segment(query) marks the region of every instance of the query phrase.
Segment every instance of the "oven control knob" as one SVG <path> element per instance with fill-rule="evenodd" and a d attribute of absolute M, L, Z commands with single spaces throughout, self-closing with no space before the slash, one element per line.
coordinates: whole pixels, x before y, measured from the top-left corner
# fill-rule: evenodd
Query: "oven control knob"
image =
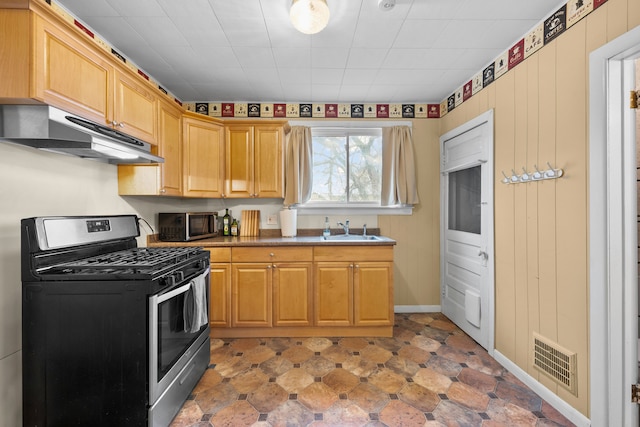
<path fill-rule="evenodd" d="M 174 277 L 177 277 L 177 281 L 181 282 L 182 281 L 184 280 L 184 272 L 182 271 L 177 271 Z"/>
<path fill-rule="evenodd" d="M 164 278 L 164 282 L 165 286 L 174 286 L 176 282 L 175 279 L 176 278 L 172 275 L 169 275 Z"/>

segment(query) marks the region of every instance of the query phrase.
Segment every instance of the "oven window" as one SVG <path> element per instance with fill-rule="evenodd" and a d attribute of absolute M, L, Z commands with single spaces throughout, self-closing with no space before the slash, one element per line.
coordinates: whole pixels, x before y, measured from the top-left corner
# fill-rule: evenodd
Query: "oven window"
<path fill-rule="evenodd" d="M 193 333 L 185 332 L 184 323 L 184 300 L 187 293 L 181 293 L 170 299 L 158 304 L 158 323 L 157 327 L 158 335 L 158 376 L 157 380 L 160 381 L 173 365 L 196 339 L 207 325 L 202 326 L 198 332 Z"/>

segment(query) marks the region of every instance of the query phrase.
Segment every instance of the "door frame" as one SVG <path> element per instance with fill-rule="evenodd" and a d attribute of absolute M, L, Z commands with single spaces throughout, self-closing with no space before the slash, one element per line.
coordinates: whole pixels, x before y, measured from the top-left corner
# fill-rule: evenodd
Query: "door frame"
<path fill-rule="evenodd" d="M 487 218 L 487 243 L 486 250 L 488 254 L 487 271 L 487 281 L 489 285 L 488 294 L 488 310 L 487 317 L 489 318 L 487 336 L 488 353 L 493 356 L 495 348 L 495 272 L 494 225 L 495 221 L 494 212 L 494 112 L 492 108 L 460 126 L 442 135 L 439 140 L 441 177 L 440 178 L 440 269 L 441 273 L 440 282 L 440 296 L 444 290 L 444 283 L 443 276 L 445 260 L 444 249 L 446 239 L 445 234 L 446 219 L 443 214 L 444 207 L 444 182 L 442 169 L 443 165 L 444 145 L 445 141 L 449 140 L 483 124 L 488 122 L 490 143 L 486 146 L 486 159 L 479 159 L 478 163 L 489 170 L 487 181 L 488 194 L 482 197 L 483 218 Z"/>
<path fill-rule="evenodd" d="M 590 265 L 589 278 L 590 308 L 590 419 L 593 426 L 609 425 L 638 426 L 638 405 L 631 403 L 631 384 L 638 381 L 638 323 L 637 209 L 636 178 L 635 131 L 633 126 L 635 111 L 628 108 L 628 93 L 633 87 L 632 58 L 640 57 L 640 27 L 637 27 L 591 53 L 589 72 L 589 249 Z"/>

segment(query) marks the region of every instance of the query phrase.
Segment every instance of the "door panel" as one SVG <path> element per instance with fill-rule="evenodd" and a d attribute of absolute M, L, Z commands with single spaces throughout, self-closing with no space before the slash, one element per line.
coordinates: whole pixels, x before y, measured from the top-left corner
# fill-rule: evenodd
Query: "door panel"
<path fill-rule="evenodd" d="M 442 312 L 482 346 L 491 351 L 493 347 L 493 307 L 494 303 L 493 262 L 493 137 L 492 114 L 491 121 L 484 115 L 441 137 L 442 168 L 441 189 L 441 272 L 441 300 Z"/>

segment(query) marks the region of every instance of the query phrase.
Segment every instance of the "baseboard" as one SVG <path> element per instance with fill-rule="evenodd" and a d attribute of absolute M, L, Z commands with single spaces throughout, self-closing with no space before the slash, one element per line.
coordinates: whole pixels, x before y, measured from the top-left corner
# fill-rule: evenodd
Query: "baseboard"
<path fill-rule="evenodd" d="M 395 313 L 424 313 L 441 312 L 441 305 L 397 305 L 393 307 Z"/>
<path fill-rule="evenodd" d="M 578 427 L 587 427 L 591 426 L 590 420 L 551 391 L 510 360 L 503 355 L 498 350 L 494 350 L 493 356 L 495 360 L 508 370 L 521 381 L 557 410 L 559 412 Z"/>

